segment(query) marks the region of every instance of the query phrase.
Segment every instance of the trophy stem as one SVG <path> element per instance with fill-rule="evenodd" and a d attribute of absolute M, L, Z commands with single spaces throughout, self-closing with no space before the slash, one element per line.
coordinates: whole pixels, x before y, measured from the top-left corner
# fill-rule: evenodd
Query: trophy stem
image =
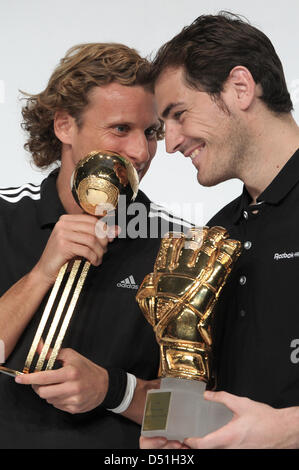
<path fill-rule="evenodd" d="M 67 283 L 65 287 L 59 303 L 53 319 L 47 336 L 41 352 L 36 366 L 34 370 L 38 371 L 42 370 L 47 354 L 49 350 L 55 334 L 57 327 L 62 315 L 65 305 L 69 295 L 77 273 L 81 262 L 80 260 L 75 260 L 72 267 L 71 271 L 69 275 Z"/>
<path fill-rule="evenodd" d="M 65 316 L 59 333 L 55 343 L 47 365 L 46 370 L 52 369 L 53 366 L 61 347 L 63 339 L 67 330 L 70 321 L 78 299 L 83 286 L 90 267 L 90 264 L 87 260 L 84 265 L 76 286 L 74 293 Z"/>
<path fill-rule="evenodd" d="M 34 338 L 28 354 L 26 359 L 24 368 L 22 373 L 29 373 L 34 356 L 37 350 L 39 344 L 42 338 L 42 335 L 51 312 L 64 276 L 69 263 L 65 263 L 61 268 L 56 279 L 41 319 Z"/>
<path fill-rule="evenodd" d="M 26 359 L 24 367 L 22 372 L 8 368 L 4 366 L 0 366 L 0 372 L 14 377 L 23 373 L 29 373 L 35 356 L 37 352 L 38 348 L 42 341 L 42 336 L 45 330 L 47 324 L 51 316 L 53 316 L 46 339 L 36 365 L 34 371 L 42 371 L 50 349 L 51 351 L 46 368 L 46 370 L 52 369 L 61 347 L 65 335 L 73 314 L 76 305 L 91 264 L 87 261 L 75 260 L 69 274 L 68 279 L 64 288 L 56 310 L 52 315 L 53 307 L 58 296 L 61 285 L 66 274 L 69 263 L 65 263 L 61 268 L 58 274 L 42 316 Z M 82 263 L 84 263 L 70 301 L 69 297 L 77 275 L 80 270 Z M 51 346 L 56 334 L 56 339 L 52 351 Z M 58 332 L 56 327 L 63 321 Z M 69 300 L 67 311 L 65 312 L 66 305 Z"/>
<path fill-rule="evenodd" d="M 50 349 L 51 353 L 47 363 L 46 370 L 52 369 L 62 344 L 66 332 L 88 272 L 90 265 L 89 261 L 85 261 L 74 291 L 71 298 L 66 313 L 65 310 L 69 296 L 82 263 L 84 263 L 80 260 L 75 260 L 68 276 L 68 279 L 63 291 L 55 313 L 52 319 L 50 327 L 34 370 L 40 372 L 43 368 Z M 60 270 L 46 306 L 26 360 L 23 373 L 29 373 L 32 365 L 33 360 L 39 345 L 42 339 L 42 335 L 45 329 L 47 323 L 52 312 L 53 306 L 56 300 L 69 263 L 66 263 Z M 55 335 L 57 335 L 54 346 L 51 351 L 51 345 L 54 340 Z M 58 326 L 62 319 L 62 323 L 60 329 L 57 334 Z"/>
<path fill-rule="evenodd" d="M 0 366 L 0 373 L 14 377 L 19 376 L 17 375 L 22 375 L 22 372 L 18 371 L 2 366 Z"/>

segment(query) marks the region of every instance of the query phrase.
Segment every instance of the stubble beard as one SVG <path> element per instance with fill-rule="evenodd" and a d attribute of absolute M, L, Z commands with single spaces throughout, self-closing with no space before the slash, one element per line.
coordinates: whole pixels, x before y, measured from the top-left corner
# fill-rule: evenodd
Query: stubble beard
<path fill-rule="evenodd" d="M 210 161 L 206 163 L 210 166 L 209 167 L 206 172 L 201 172 L 199 168 L 197 178 L 199 183 L 204 186 L 211 187 L 234 178 L 239 178 L 243 174 L 247 159 L 246 156 L 249 152 L 249 138 L 248 131 L 240 120 L 231 116 L 229 120 L 229 124 L 223 140 L 218 142 L 211 151 L 210 156 Z"/>

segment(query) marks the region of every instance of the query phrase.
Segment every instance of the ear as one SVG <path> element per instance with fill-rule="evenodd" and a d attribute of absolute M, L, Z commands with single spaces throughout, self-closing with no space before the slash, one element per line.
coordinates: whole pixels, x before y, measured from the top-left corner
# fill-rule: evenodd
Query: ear
<path fill-rule="evenodd" d="M 56 111 L 54 118 L 54 132 L 57 138 L 64 144 L 71 144 L 72 140 L 72 136 L 74 128 L 76 125 L 74 118 L 71 116 L 65 111 Z"/>
<path fill-rule="evenodd" d="M 234 103 L 240 110 L 245 111 L 250 107 L 255 99 L 259 94 L 259 90 L 257 85 L 254 80 L 250 71 L 246 67 L 242 66 L 235 66 L 231 71 L 227 80 L 225 84 L 225 91 L 230 93 L 230 98 L 234 100 Z"/>

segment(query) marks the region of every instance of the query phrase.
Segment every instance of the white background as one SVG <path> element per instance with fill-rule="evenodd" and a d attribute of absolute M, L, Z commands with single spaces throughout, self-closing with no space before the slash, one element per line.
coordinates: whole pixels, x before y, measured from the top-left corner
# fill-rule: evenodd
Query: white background
<path fill-rule="evenodd" d="M 245 16 L 255 26 L 263 30 L 271 40 L 284 66 L 287 81 L 295 107 L 294 115 L 298 123 L 299 116 L 299 0 L 250 1 L 230 0 L 136 0 L 0 0 L 0 187 L 17 186 L 25 182 L 39 183 L 47 173 L 32 167 L 28 153 L 23 148 L 25 137 L 20 127 L 21 117 L 20 90 L 36 94 L 44 89 L 53 70 L 69 48 L 76 44 L 84 42 L 120 42 L 135 48 L 143 55 L 154 54 L 158 48 L 201 14 L 214 14 L 222 10 L 228 10 Z M 242 186 L 239 181 L 232 180 L 212 188 L 203 188 L 197 183 L 195 170 L 190 161 L 179 154 L 167 155 L 162 141 L 156 156 L 148 173 L 142 182 L 141 187 L 153 201 L 170 207 L 174 212 L 200 225 L 204 223 L 225 204 L 240 194 Z"/>

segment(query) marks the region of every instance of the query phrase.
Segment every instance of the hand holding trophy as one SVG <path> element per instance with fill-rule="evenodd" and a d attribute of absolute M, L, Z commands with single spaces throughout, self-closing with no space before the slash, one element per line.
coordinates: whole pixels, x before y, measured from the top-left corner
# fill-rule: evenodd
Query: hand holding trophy
<path fill-rule="evenodd" d="M 49 370 L 53 368 L 71 319 L 90 267 L 90 262 L 80 259 L 75 259 L 61 267 L 43 313 L 25 362 L 22 372 L 0 366 L 0 372 L 13 376 L 34 371 Z M 71 184 L 73 195 L 76 201 L 86 213 L 100 217 L 105 216 L 117 206 L 120 195 L 125 195 L 128 202 L 135 199 L 138 191 L 138 175 L 132 163 L 118 154 L 107 151 L 93 151 L 80 161 L 73 172 Z"/>
<path fill-rule="evenodd" d="M 232 418 L 232 413 L 224 405 L 205 401 L 203 396 L 206 386 L 213 380 L 211 322 L 215 304 L 230 272 L 241 251 L 241 242 L 228 239 L 228 233 L 221 227 L 193 229 L 186 235 L 179 233 L 169 233 L 162 241 L 156 260 L 153 273 L 147 275 L 140 287 L 136 297 L 140 307 L 148 321 L 153 326 L 160 349 L 160 366 L 159 375 L 162 379 L 160 390 L 152 390 L 148 392 L 142 430 L 142 435 L 149 437 L 158 436 L 179 440 L 192 436 L 202 436 L 226 424 Z"/>

